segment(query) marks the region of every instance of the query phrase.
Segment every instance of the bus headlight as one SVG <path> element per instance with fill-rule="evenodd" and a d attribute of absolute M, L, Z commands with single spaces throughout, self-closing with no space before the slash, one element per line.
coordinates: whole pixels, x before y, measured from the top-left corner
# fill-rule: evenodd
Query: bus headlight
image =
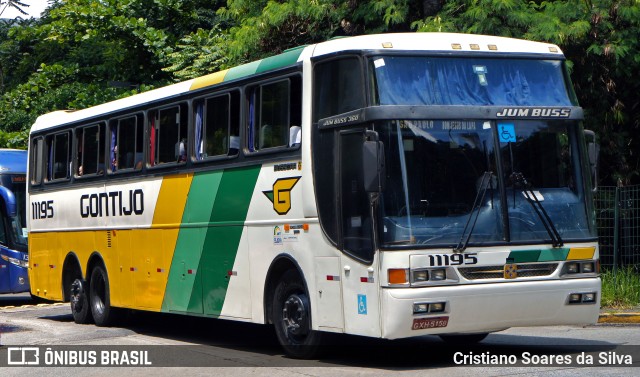
<path fill-rule="evenodd" d="M 594 264 L 593 262 L 590 262 L 586 263 L 582 263 L 582 272 L 585 273 L 590 273 L 594 272 Z"/>
<path fill-rule="evenodd" d="M 417 271 L 413 271 L 413 277 L 412 282 L 416 282 L 417 283 L 421 282 L 425 282 L 429 280 L 429 275 L 427 270 L 415 270 Z"/>
<path fill-rule="evenodd" d="M 580 304 L 593 304 L 596 302 L 597 294 L 596 292 L 587 292 L 585 293 L 573 293 L 569 294 L 567 301 L 567 303 L 571 305 Z"/>
<path fill-rule="evenodd" d="M 456 283 L 459 281 L 455 276 L 455 272 L 451 271 L 451 268 L 444 268 L 440 267 L 436 268 L 431 268 L 419 267 L 421 268 L 409 269 L 392 268 L 387 270 L 388 285 L 397 287 L 410 285 L 419 287 L 433 285 L 441 285 L 445 283 Z"/>
<path fill-rule="evenodd" d="M 421 268 L 419 269 L 413 269 L 410 271 L 411 285 L 415 285 L 419 286 L 428 285 L 431 283 L 438 283 L 446 281 L 448 277 L 447 268 Z"/>
<path fill-rule="evenodd" d="M 569 274 L 578 273 L 579 271 L 579 264 L 577 263 L 568 263 L 565 265 L 565 269 L 566 273 L 571 273 Z"/>
<path fill-rule="evenodd" d="M 431 270 L 431 272 L 430 276 L 431 280 L 439 281 L 442 280 L 446 280 L 446 270 L 444 269 L 433 269 L 435 270 Z"/>
<path fill-rule="evenodd" d="M 445 310 L 445 303 L 443 302 L 436 302 L 438 303 L 434 303 L 430 304 L 430 308 L 429 312 L 435 313 L 444 312 Z"/>
<path fill-rule="evenodd" d="M 28 268 L 28 262 L 26 261 L 24 261 L 14 258 L 8 256 L 3 254 L 0 254 L 0 258 L 14 265 L 19 266 L 24 268 Z"/>
<path fill-rule="evenodd" d="M 573 293 L 575 294 L 570 294 L 569 297 L 568 302 L 571 304 L 581 303 L 582 299 L 582 295 L 577 293 Z"/>
<path fill-rule="evenodd" d="M 597 262 L 593 260 L 587 260 L 583 261 L 577 261 L 565 262 L 561 275 L 565 275 L 565 276 L 569 275 L 573 276 L 581 274 L 595 274 L 597 271 Z"/>
<path fill-rule="evenodd" d="M 413 306 L 413 313 L 416 314 L 428 313 L 429 304 L 425 303 L 414 303 Z"/>
<path fill-rule="evenodd" d="M 439 302 L 425 303 L 422 302 L 418 303 L 413 303 L 413 314 L 441 313 L 445 312 L 446 302 Z"/>

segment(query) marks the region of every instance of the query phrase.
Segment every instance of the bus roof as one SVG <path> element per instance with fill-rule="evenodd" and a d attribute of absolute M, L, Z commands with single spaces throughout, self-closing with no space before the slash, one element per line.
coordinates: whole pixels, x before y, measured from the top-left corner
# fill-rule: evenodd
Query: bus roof
<path fill-rule="evenodd" d="M 25 174 L 27 166 L 27 150 L 7 149 L 0 149 L 0 174 Z"/>
<path fill-rule="evenodd" d="M 504 53 L 554 55 L 562 59 L 563 55 L 559 47 L 553 44 L 501 37 L 469 34 L 439 33 L 396 33 L 337 38 L 316 44 L 291 49 L 277 55 L 179 83 L 152 90 L 78 111 L 56 111 L 39 116 L 30 131 L 35 132 L 70 123 L 89 119 L 103 114 L 134 107 L 174 96 L 191 91 L 224 83 L 261 73 L 294 65 L 306 59 L 337 53 L 343 51 L 369 50 L 402 51 L 433 51 L 455 53 Z"/>

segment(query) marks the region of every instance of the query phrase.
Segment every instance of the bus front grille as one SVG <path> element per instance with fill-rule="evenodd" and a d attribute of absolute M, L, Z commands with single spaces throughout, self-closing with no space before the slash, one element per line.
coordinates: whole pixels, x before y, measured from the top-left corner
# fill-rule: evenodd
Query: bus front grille
<path fill-rule="evenodd" d="M 505 278 L 504 272 L 505 266 L 503 265 L 496 265 L 492 266 L 472 267 L 459 268 L 458 271 L 465 279 L 470 280 L 495 279 L 501 279 Z M 554 273 L 558 266 L 558 263 L 532 264 L 516 264 L 517 268 L 517 278 L 523 278 L 548 276 Z"/>

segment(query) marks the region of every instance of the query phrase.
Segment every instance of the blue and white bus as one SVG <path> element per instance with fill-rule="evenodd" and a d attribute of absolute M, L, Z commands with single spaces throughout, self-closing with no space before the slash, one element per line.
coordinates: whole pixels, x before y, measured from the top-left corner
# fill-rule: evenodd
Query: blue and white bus
<path fill-rule="evenodd" d="M 26 188 L 27 151 L 8 149 L 0 149 L 0 293 L 11 293 L 30 292 L 30 287 L 28 277 L 28 264 L 26 218 L 25 214 L 26 210 L 25 202 Z"/>

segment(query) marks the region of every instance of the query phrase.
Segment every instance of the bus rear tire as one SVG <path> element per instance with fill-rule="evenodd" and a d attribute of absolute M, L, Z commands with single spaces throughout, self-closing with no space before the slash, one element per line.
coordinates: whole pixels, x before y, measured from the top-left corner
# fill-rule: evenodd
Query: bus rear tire
<path fill-rule="evenodd" d="M 92 316 L 88 297 L 88 293 L 85 288 L 87 286 L 85 281 L 81 279 L 75 279 L 70 286 L 70 301 L 73 318 L 75 323 L 80 324 L 86 324 L 92 321 Z"/>
<path fill-rule="evenodd" d="M 90 293 L 89 297 L 91 313 L 95 323 L 98 326 L 105 327 L 113 325 L 117 321 L 118 315 L 118 309 L 111 306 L 110 301 L 109 283 L 107 273 L 102 265 L 98 265 L 92 271 L 90 283 Z"/>
<path fill-rule="evenodd" d="M 309 299 L 304 285 L 298 275 L 297 271 L 289 270 L 282 277 L 275 290 L 272 316 L 275 327 L 275 331 L 279 342 L 290 357 L 301 359 L 307 359 L 315 357 L 319 353 L 322 337 L 322 333 L 311 329 L 311 312 Z"/>

